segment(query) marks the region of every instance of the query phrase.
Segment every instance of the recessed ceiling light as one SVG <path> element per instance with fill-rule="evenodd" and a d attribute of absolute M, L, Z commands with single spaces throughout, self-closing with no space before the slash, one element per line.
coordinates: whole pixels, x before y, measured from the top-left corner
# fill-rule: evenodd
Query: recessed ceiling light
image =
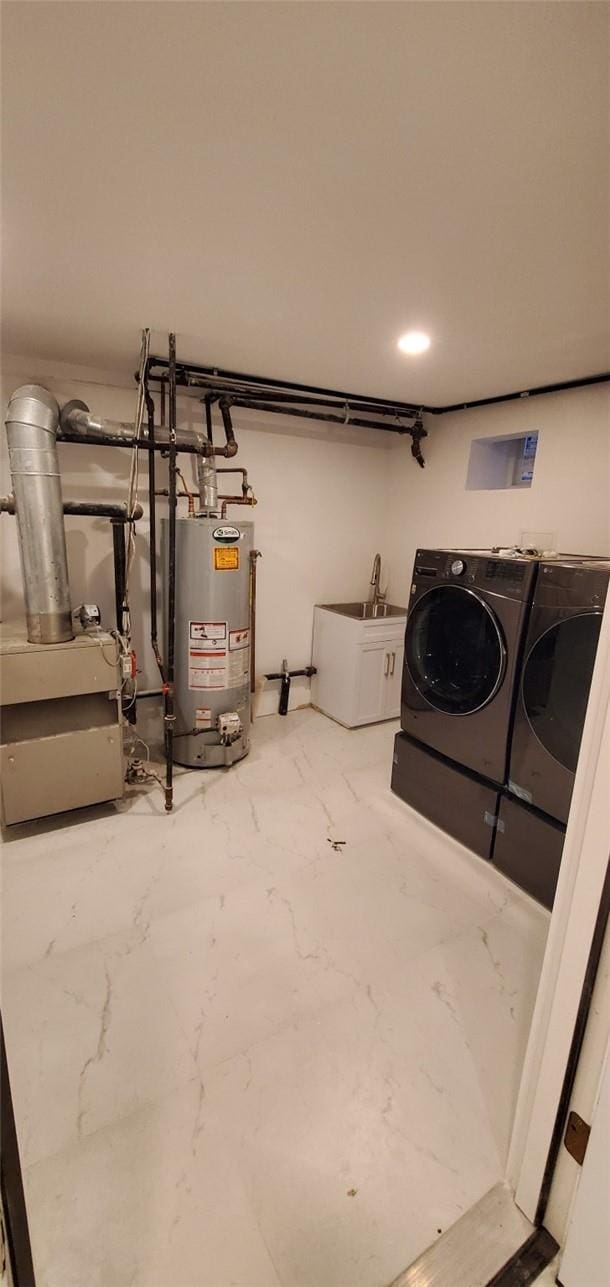
<path fill-rule="evenodd" d="M 411 355 L 418 355 L 426 351 L 430 346 L 430 337 L 426 334 L 420 331 L 409 331 L 400 337 L 398 341 L 398 348 L 404 353 Z"/>

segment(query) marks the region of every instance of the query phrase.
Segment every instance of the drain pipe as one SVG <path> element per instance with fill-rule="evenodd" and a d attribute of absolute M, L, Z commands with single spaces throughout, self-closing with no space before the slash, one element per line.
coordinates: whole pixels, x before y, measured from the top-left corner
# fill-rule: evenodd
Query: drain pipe
<path fill-rule="evenodd" d="M 61 487 L 56 436 L 59 420 L 59 407 L 53 395 L 41 386 L 27 385 L 14 390 L 9 402 L 6 417 L 6 428 L 18 530 L 20 556 L 24 589 L 28 641 L 35 643 L 53 644 L 72 640 L 73 634 Z"/>
<path fill-rule="evenodd" d="M 215 448 L 215 454 L 228 458 L 232 458 L 237 454 L 238 446 L 233 430 L 231 414 L 231 403 L 228 398 L 223 397 L 219 399 L 219 404 L 225 432 L 226 444 L 225 448 Z"/>

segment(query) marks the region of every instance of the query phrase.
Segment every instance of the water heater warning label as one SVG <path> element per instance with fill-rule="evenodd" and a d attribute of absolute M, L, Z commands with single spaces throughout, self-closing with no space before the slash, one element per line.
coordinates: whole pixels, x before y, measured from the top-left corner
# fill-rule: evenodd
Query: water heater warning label
<path fill-rule="evenodd" d="M 213 650 L 225 653 L 227 645 L 227 622 L 205 622 L 189 621 L 189 640 L 192 642 L 196 641 L 209 652 Z"/>
<path fill-rule="evenodd" d="M 250 656 L 250 631 L 247 627 L 240 630 L 233 630 L 229 632 L 228 678 L 228 687 L 237 688 L 247 685 L 249 678 Z"/>
<path fill-rule="evenodd" d="M 227 687 L 227 658 L 228 630 L 226 622 L 208 622 L 190 621 L 188 639 L 189 689 L 198 690 L 223 689 Z"/>
<path fill-rule="evenodd" d="M 239 548 L 232 546 L 216 546 L 214 549 L 214 569 L 218 571 L 221 570 L 239 570 Z"/>
<path fill-rule="evenodd" d="M 249 640 L 250 632 L 248 628 L 238 630 L 233 630 L 229 632 L 229 649 L 232 651 L 247 649 L 249 646 Z"/>

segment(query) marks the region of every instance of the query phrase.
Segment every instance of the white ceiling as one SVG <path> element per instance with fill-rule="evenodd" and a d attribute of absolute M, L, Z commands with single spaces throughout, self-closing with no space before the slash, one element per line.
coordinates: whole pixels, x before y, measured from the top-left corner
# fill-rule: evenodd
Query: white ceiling
<path fill-rule="evenodd" d="M 161 2 L 21 3 L 3 3 L 4 85 L 4 317 L 6 351 L 133 371 L 141 326 L 178 331 L 179 356 L 246 371 L 437 405 L 602 371 L 608 359 L 608 5 L 593 3 L 203 3 Z M 428 354 L 414 360 L 397 353 L 395 340 L 410 326 L 428 330 L 434 341 Z"/>

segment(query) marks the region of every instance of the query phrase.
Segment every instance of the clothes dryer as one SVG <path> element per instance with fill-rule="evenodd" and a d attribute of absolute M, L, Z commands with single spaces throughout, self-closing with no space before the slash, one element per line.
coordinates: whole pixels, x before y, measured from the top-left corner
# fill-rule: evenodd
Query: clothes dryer
<path fill-rule="evenodd" d="M 567 823 L 587 704 L 610 574 L 610 560 L 587 560 L 575 557 L 541 563 L 528 627 L 516 705 L 508 784 L 510 793 L 563 823 Z"/>

